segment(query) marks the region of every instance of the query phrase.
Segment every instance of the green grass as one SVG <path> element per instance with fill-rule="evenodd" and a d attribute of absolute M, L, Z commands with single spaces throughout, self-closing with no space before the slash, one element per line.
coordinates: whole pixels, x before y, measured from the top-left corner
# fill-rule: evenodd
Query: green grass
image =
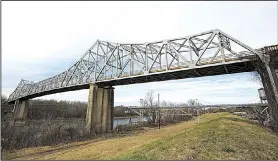
<path fill-rule="evenodd" d="M 277 135 L 273 134 L 268 130 L 263 128 L 249 120 L 226 114 L 225 116 L 214 119 L 210 121 L 203 122 L 192 128 L 184 130 L 183 132 L 173 136 L 164 138 L 145 145 L 137 149 L 130 153 L 127 153 L 114 159 L 146 160 L 175 159 L 198 159 L 203 160 L 226 159 L 245 159 L 258 160 L 256 159 L 273 160 L 278 159 L 278 139 Z"/>
<path fill-rule="evenodd" d="M 130 136 L 119 138 L 114 138 L 92 142 L 87 141 L 88 144 L 78 143 L 80 145 L 70 147 L 71 144 L 67 145 L 69 148 L 57 150 L 53 147 L 48 147 L 47 150 L 53 150 L 53 153 L 44 153 L 45 150 L 41 147 L 27 149 L 23 149 L 19 151 L 5 154 L 7 159 L 20 154 L 16 159 L 35 159 L 52 160 L 57 159 L 61 160 L 66 159 L 80 160 L 101 159 L 152 160 L 169 159 L 204 159 L 208 160 L 217 159 L 223 159 L 221 160 L 232 159 L 257 160 L 259 159 L 266 160 L 271 159 L 278 160 L 278 135 L 273 133 L 269 130 L 249 120 L 232 115 L 228 113 L 215 113 L 213 114 L 205 114 L 201 116 L 199 124 L 194 120 L 164 127 L 160 129 L 153 129 Z"/>

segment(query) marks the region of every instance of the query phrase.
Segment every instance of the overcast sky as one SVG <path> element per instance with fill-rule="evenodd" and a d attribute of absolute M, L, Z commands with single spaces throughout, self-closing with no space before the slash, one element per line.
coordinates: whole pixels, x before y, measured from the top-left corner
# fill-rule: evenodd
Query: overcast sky
<path fill-rule="evenodd" d="M 179 2 L 87 2 L 83 1 L 53 2 L 40 1 L 36 2 L 12 2 L 4 1 L 2 5 L 2 94 L 8 96 L 16 87 L 21 79 L 31 80 L 36 82 L 51 77 L 64 71 L 74 64 L 97 39 L 123 43 L 137 43 L 160 40 L 190 35 L 213 29 L 219 29 L 236 38 L 253 48 L 257 48 L 278 43 L 277 36 L 277 2 Z M 162 100 L 174 102 L 186 102 L 189 98 L 198 99 L 205 104 L 232 103 L 250 103 L 259 101 L 257 89 L 262 86 L 258 83 L 253 81 L 249 73 L 238 74 L 180 80 L 121 86 L 115 86 L 115 105 L 139 105 L 139 99 L 144 97 L 145 93 L 151 89 L 160 94 Z M 39 97 L 45 99 L 72 100 L 88 101 L 88 90 L 75 91 Z"/>

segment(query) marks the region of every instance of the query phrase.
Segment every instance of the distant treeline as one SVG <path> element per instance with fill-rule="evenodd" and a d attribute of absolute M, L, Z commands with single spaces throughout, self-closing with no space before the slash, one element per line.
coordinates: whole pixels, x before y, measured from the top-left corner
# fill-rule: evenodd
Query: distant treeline
<path fill-rule="evenodd" d="M 75 101 L 64 101 L 50 100 L 36 99 L 32 99 L 34 100 L 29 100 L 29 106 L 27 118 L 30 119 L 44 119 L 73 118 L 84 118 L 85 120 L 87 107 L 87 102 Z M 12 105 L 8 105 L 7 102 L 7 97 L 3 96 L 1 96 L 1 119 L 2 121 L 6 121 L 11 115 L 11 113 L 14 107 Z M 172 107 L 185 106 L 200 105 L 200 101 L 199 103 L 198 100 L 191 99 L 186 103 L 177 103 L 162 101 L 160 105 L 162 107 Z M 119 117 L 136 116 L 137 114 L 133 112 L 128 111 L 132 113 L 127 113 L 127 107 L 123 106 L 115 106 L 114 109 L 114 117 Z M 149 107 L 147 101 L 144 102 L 146 103 L 141 104 L 141 106 Z M 151 108 L 152 107 L 156 107 L 157 102 L 152 102 Z"/>
<path fill-rule="evenodd" d="M 72 101 L 67 101 L 47 100 L 31 100 L 30 102 L 30 106 L 28 112 L 28 118 L 31 119 L 36 119 L 55 118 L 84 118 L 86 117 L 87 103 L 88 102 Z M 125 112 L 127 109 L 127 107 L 123 106 L 115 106 L 114 113 L 114 117 L 123 117 L 130 116 Z M 136 115 L 132 113 L 131 115 Z"/>
<path fill-rule="evenodd" d="M 48 100 L 44 100 L 38 99 L 36 100 L 30 100 L 29 104 L 28 117 L 30 119 L 36 119 L 55 118 L 85 118 L 86 114 L 87 103 L 86 102 L 74 101 L 66 101 Z"/>
<path fill-rule="evenodd" d="M 29 101 L 28 118 L 29 119 L 45 119 L 50 118 L 54 119 L 61 118 L 86 118 L 87 102 L 73 101 L 65 101 L 49 100 L 35 99 Z M 1 115 L 2 121 L 7 120 L 8 116 L 12 111 L 13 110 L 13 106 L 7 104 L 7 99 L 4 95 L 1 98 Z M 131 113 L 131 114 L 126 113 L 127 107 L 123 106 L 115 106 L 114 113 L 114 117 L 124 117 L 132 115 L 136 115 L 135 113 Z"/>

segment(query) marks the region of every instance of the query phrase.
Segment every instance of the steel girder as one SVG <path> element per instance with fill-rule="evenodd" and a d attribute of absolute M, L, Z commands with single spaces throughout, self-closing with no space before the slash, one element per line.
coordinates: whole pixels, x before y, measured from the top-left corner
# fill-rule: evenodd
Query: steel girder
<path fill-rule="evenodd" d="M 35 97 L 36 94 L 45 93 L 45 95 L 50 91 L 54 93 L 60 92 L 62 88 L 67 88 L 94 83 L 98 84 L 99 83 L 113 81 L 117 81 L 124 78 L 131 78 L 131 80 L 144 75 L 155 80 L 158 79 L 152 74 L 167 73 L 171 76 L 171 72 L 179 70 L 185 70 L 206 67 L 212 65 L 228 64 L 240 61 L 250 61 L 251 57 L 255 56 L 259 56 L 260 52 L 253 49 L 228 35 L 217 29 L 185 37 L 160 41 L 138 44 L 112 43 L 110 42 L 97 40 L 93 45 L 82 57 L 82 58 L 66 71 L 47 79 L 36 83 L 23 80 L 20 83 L 13 93 L 9 96 L 8 101 L 11 102 L 15 100 L 25 98 L 32 95 Z M 165 77 L 166 74 L 162 75 L 159 77 Z"/>

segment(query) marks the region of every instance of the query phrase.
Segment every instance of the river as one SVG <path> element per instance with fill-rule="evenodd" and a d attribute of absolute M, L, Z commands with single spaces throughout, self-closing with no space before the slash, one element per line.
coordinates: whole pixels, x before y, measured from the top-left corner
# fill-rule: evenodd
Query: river
<path fill-rule="evenodd" d="M 130 118 L 115 118 L 113 124 L 113 129 L 118 125 L 126 125 L 130 123 Z M 132 123 L 136 123 L 138 121 L 147 121 L 147 117 L 140 118 L 138 117 L 131 117 L 131 119 Z"/>

